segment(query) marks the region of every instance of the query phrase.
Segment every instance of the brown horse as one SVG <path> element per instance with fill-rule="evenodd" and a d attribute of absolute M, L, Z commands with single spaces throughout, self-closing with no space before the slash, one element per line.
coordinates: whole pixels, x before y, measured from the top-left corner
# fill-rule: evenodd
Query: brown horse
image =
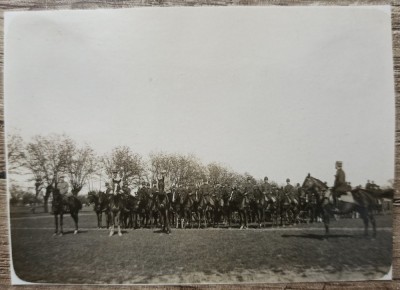
<path fill-rule="evenodd" d="M 169 212 L 170 204 L 168 196 L 168 194 L 163 191 L 160 191 L 155 193 L 156 203 L 157 208 L 159 212 L 160 220 L 162 227 L 162 231 L 163 231 L 168 234 L 172 233 L 171 232 L 169 221 Z"/>
<path fill-rule="evenodd" d="M 305 191 L 317 193 L 321 194 L 324 197 L 320 205 L 322 208 L 323 219 L 325 227 L 325 233 L 329 235 L 329 230 L 330 214 L 347 214 L 356 211 L 360 213 L 360 217 L 363 219 L 364 225 L 364 235 L 368 236 L 368 227 L 370 221 L 372 224 L 374 238 L 376 235 L 376 224 L 373 212 L 377 205 L 377 199 L 368 191 L 361 188 L 356 188 L 341 198 L 337 205 L 339 209 L 339 211 L 334 210 L 333 205 L 333 195 L 331 189 L 329 189 L 327 185 L 318 179 L 313 177 L 309 173 L 303 183 L 302 187 Z"/>
<path fill-rule="evenodd" d="M 247 229 L 248 227 L 248 213 L 250 209 L 249 203 L 249 199 L 247 195 L 241 191 L 236 187 L 235 186 L 232 190 L 229 200 L 230 213 L 237 211 L 239 215 L 240 223 L 240 229 Z M 230 226 L 231 215 L 228 218 L 228 226 Z"/>
<path fill-rule="evenodd" d="M 110 216 L 109 199 L 106 193 L 99 191 L 90 191 L 88 194 L 88 200 L 89 204 L 94 204 L 93 209 L 96 214 L 98 227 L 99 229 L 102 228 L 102 217 L 103 213 L 105 214 L 106 218 L 107 229 L 110 225 Z"/>
<path fill-rule="evenodd" d="M 52 193 L 53 197 L 52 204 L 52 213 L 54 214 L 55 222 L 55 230 L 54 235 L 60 234 L 58 235 L 63 236 L 63 217 L 64 213 L 69 213 L 74 220 L 75 226 L 74 234 L 78 234 L 78 214 L 80 209 L 82 209 L 82 205 L 80 201 L 75 196 L 71 196 L 66 198 L 61 194 L 58 188 L 50 185 L 46 187 L 46 195 Z M 60 232 L 58 232 L 59 226 L 60 228 Z"/>

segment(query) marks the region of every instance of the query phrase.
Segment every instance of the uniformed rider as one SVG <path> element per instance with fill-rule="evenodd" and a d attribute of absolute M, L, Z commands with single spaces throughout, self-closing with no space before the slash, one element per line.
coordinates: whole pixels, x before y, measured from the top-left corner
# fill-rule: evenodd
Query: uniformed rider
<path fill-rule="evenodd" d="M 68 197 L 73 196 L 68 192 L 69 190 L 69 184 L 64 180 L 65 176 L 63 175 L 61 175 L 57 184 L 57 189 L 58 187 L 59 192 L 62 196 L 63 201 L 64 203 L 65 211 L 68 211 L 68 208 L 67 203 Z"/>
<path fill-rule="evenodd" d="M 336 171 L 335 179 L 333 188 L 332 189 L 333 196 L 335 208 L 337 209 L 338 203 L 338 199 L 342 194 L 346 194 L 346 193 L 348 189 L 348 185 L 346 182 L 345 172 L 343 171 L 342 166 L 343 165 L 341 161 L 336 161 L 335 165 Z"/>

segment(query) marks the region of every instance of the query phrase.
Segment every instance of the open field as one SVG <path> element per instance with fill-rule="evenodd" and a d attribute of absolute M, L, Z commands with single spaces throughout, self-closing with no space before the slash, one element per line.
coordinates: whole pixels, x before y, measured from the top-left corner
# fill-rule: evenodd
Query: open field
<path fill-rule="evenodd" d="M 96 217 L 89 209 L 85 209 L 80 216 L 80 224 L 81 232 L 77 235 L 72 234 L 73 223 L 69 216 L 65 216 L 65 229 L 68 233 L 61 237 L 53 237 L 53 219 L 51 215 L 42 213 L 30 214 L 26 208 L 12 208 L 11 213 L 13 262 L 15 271 L 19 278 L 31 282 L 64 283 L 200 283 L 265 282 L 317 281 L 378 279 L 388 272 L 391 264 L 392 246 L 391 215 L 377 216 L 378 234 L 376 239 L 363 237 L 362 221 L 358 219 L 343 219 L 331 222 L 331 236 L 325 238 L 322 224 L 304 224 L 295 227 L 240 230 L 236 229 L 175 229 L 170 236 L 153 229 L 124 230 L 122 237 L 114 236 L 109 238 L 107 230 L 96 230 Z"/>

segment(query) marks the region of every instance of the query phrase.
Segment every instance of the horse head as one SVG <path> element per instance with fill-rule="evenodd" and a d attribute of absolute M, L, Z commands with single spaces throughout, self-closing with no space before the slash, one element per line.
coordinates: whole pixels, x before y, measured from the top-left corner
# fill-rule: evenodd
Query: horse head
<path fill-rule="evenodd" d="M 93 204 L 92 203 L 96 204 L 98 201 L 99 197 L 95 191 L 89 191 L 88 194 L 88 200 L 89 204 Z"/>
<path fill-rule="evenodd" d="M 321 192 L 325 192 L 328 188 L 328 187 L 325 183 L 318 179 L 311 176 L 310 173 L 309 173 L 305 179 L 301 188 L 306 191 L 311 191 L 320 193 Z"/>

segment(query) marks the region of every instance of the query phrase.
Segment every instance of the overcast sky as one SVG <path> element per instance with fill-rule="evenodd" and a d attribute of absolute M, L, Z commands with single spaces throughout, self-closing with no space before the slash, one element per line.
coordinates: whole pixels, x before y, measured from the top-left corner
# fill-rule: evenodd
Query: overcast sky
<path fill-rule="evenodd" d="M 343 161 L 347 178 L 353 185 L 364 184 L 368 178 L 382 185 L 394 176 L 394 88 L 390 12 L 378 7 L 346 7 L 291 8 L 250 7 L 200 8 L 141 8 L 117 10 L 29 12 L 6 13 L 5 90 L 6 130 L 17 130 L 26 139 L 37 134 L 65 133 L 79 142 L 87 142 L 100 154 L 108 152 L 117 145 L 127 145 L 144 156 L 153 151 L 193 153 L 205 163 L 213 161 L 224 163 L 239 172 L 249 172 L 257 178 L 265 176 L 280 183 L 288 177 L 295 182 L 302 182 L 308 172 L 332 185 L 335 172 L 334 164 L 337 159 Z"/>

